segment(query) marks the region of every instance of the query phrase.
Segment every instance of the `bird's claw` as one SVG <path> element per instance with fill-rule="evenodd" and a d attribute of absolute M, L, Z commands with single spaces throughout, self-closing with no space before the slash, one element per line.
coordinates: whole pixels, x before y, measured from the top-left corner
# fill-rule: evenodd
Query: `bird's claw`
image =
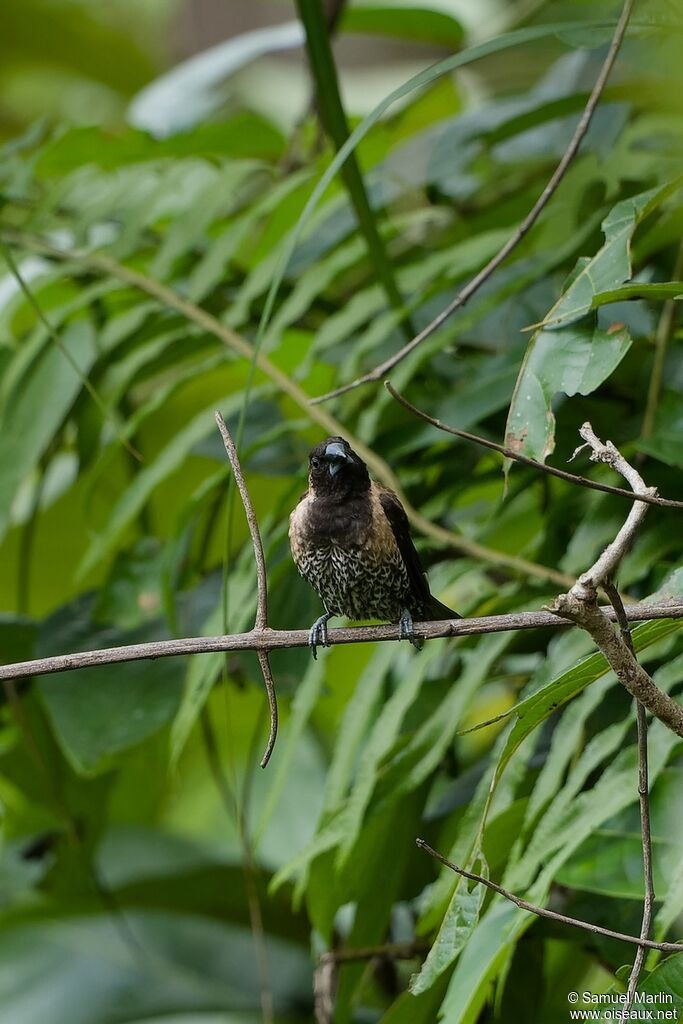
<path fill-rule="evenodd" d="M 317 648 L 319 645 L 324 647 L 328 646 L 327 621 L 331 617 L 331 613 L 325 613 L 316 620 L 311 627 L 308 636 L 308 643 L 314 660 L 317 660 Z"/>
<path fill-rule="evenodd" d="M 399 640 L 407 639 L 419 651 L 422 647 L 422 641 L 415 636 L 412 616 L 408 610 L 404 609 L 401 614 L 399 621 Z"/>

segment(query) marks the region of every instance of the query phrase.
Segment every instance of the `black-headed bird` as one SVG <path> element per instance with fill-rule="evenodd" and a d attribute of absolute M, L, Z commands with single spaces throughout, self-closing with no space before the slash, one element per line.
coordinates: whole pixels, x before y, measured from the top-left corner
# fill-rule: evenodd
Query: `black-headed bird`
<path fill-rule="evenodd" d="M 411 538 L 407 516 L 396 494 L 370 478 L 366 465 L 342 437 L 330 437 L 313 448 L 309 457 L 309 487 L 290 516 L 289 538 L 293 559 L 300 574 L 314 587 L 326 610 L 313 624 L 309 632 L 309 644 L 315 659 L 318 645 L 327 645 L 327 622 L 332 616 L 343 615 L 353 620 L 373 618 L 399 623 L 399 637 L 419 646 L 414 636 L 413 621 L 432 621 L 460 618 L 458 614 L 431 596 L 426 576 Z"/>

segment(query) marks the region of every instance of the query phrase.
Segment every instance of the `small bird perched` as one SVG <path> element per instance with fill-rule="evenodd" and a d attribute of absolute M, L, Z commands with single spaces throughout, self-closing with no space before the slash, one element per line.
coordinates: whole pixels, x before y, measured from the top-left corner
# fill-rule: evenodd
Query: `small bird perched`
<path fill-rule="evenodd" d="M 414 636 L 413 621 L 455 619 L 461 616 L 431 596 L 426 577 L 410 535 L 408 519 L 399 499 L 393 491 L 371 480 L 366 465 L 342 437 L 330 437 L 313 448 L 309 457 L 309 487 L 290 516 L 289 540 L 293 558 L 299 572 L 313 587 L 323 602 L 325 613 L 316 620 L 309 631 L 309 644 L 315 659 L 318 645 L 327 646 L 327 622 L 334 615 L 344 615 L 352 619 L 376 618 L 399 623 L 399 637 L 419 646 Z"/>

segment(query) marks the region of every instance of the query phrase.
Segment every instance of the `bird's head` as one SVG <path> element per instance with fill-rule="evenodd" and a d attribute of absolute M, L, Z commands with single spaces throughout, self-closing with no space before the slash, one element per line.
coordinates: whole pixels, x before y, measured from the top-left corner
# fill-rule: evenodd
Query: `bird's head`
<path fill-rule="evenodd" d="M 309 457 L 309 485 L 315 496 L 332 496 L 341 498 L 364 492 L 369 488 L 370 480 L 366 465 L 342 437 L 330 437 L 313 448 Z"/>

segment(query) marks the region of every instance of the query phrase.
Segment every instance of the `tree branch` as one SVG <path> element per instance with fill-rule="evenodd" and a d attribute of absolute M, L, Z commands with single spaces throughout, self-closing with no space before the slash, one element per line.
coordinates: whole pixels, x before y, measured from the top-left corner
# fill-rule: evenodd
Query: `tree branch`
<path fill-rule="evenodd" d="M 659 506 L 683 509 L 683 501 L 663 498 L 656 494 L 646 493 L 635 494 L 627 489 L 600 483 L 589 479 L 548 465 L 491 440 L 448 425 L 413 405 L 386 380 L 384 386 L 394 399 L 415 416 L 443 431 L 497 452 L 505 457 L 576 485 L 627 498 L 632 502 L 636 501 Z"/>
<path fill-rule="evenodd" d="M 0 681 L 81 669 L 100 665 L 215 652 L 258 650 L 267 651 L 308 647 L 309 630 L 275 630 L 268 627 L 263 630 L 252 630 L 245 633 L 212 637 L 194 637 L 156 641 L 60 655 L 0 666 Z M 516 613 L 437 622 L 414 623 L 415 637 L 426 640 L 541 628 L 565 628 L 575 625 L 574 621 L 553 612 L 542 611 Z M 397 641 L 399 637 L 399 628 L 396 624 L 328 629 L 328 645 Z M 659 603 L 641 603 L 629 605 L 626 612 L 629 621 L 683 618 L 683 603 L 670 600 Z M 615 620 L 613 609 L 605 609 L 606 620 Z"/>
<path fill-rule="evenodd" d="M 421 940 L 407 943 L 390 943 L 375 946 L 356 948 L 343 948 L 329 950 L 322 953 L 319 958 L 321 962 L 332 962 L 338 964 L 368 960 L 381 957 L 399 960 L 411 960 L 429 951 L 429 945 Z"/>
<path fill-rule="evenodd" d="M 253 506 L 242 472 L 237 451 L 229 431 L 220 412 L 216 411 L 215 416 L 239 491 L 249 528 L 256 566 L 258 595 L 256 616 L 253 634 L 261 634 L 268 629 L 267 612 L 267 579 L 264 552 L 261 537 Z M 278 709 L 276 692 L 267 650 L 262 647 L 256 647 L 257 654 L 269 703 L 270 715 L 270 731 L 268 741 L 260 763 L 262 769 L 267 766 L 277 738 L 278 722 Z"/>
<path fill-rule="evenodd" d="M 364 375 L 312 401 L 319 403 L 338 396 L 363 384 L 380 380 L 446 321 L 451 315 L 471 298 L 522 240 L 533 226 L 553 195 L 577 153 L 586 134 L 623 40 L 632 11 L 634 0 L 625 0 L 624 5 L 606 56 L 585 107 L 568 146 L 559 163 L 538 199 L 525 218 L 498 252 L 485 266 L 432 321 L 414 338 L 391 357 Z"/>
<path fill-rule="evenodd" d="M 636 945 L 642 948 L 653 949 L 663 952 L 683 952 L 683 944 L 664 942 L 659 943 L 654 941 L 605 928 L 595 924 L 567 916 L 530 903 L 490 880 L 461 868 L 436 851 L 419 837 L 415 844 L 457 874 L 472 881 L 479 883 L 508 900 L 520 908 L 536 915 L 567 925 L 580 928 L 589 932 Z"/>
<path fill-rule="evenodd" d="M 619 563 L 631 546 L 637 529 L 647 512 L 647 504 L 635 501 L 627 518 L 615 538 L 602 553 L 591 568 L 583 573 L 567 593 L 558 596 L 549 607 L 550 611 L 570 618 L 589 633 L 626 689 L 654 715 L 679 736 L 683 737 L 683 708 L 674 700 L 658 688 L 652 679 L 639 663 L 622 637 L 616 634 L 609 619 L 597 605 L 597 590 L 612 578 Z M 587 446 L 591 449 L 591 459 L 608 464 L 627 479 L 634 492 L 640 495 L 653 494 L 653 489 L 648 488 L 639 474 L 623 457 L 611 442 L 601 443 L 588 422 L 579 431 L 586 443 L 577 450 Z"/>
<path fill-rule="evenodd" d="M 655 897 L 653 875 L 652 848 L 649 795 L 647 732 L 647 720 L 646 709 L 640 701 L 636 701 L 638 754 L 639 761 L 638 784 L 643 859 L 644 891 L 643 912 L 640 935 L 641 939 L 648 939 L 650 935 Z M 636 655 L 622 599 L 613 581 L 606 580 L 602 585 L 616 613 L 622 639 L 635 659 Z M 629 978 L 627 989 L 627 1001 L 623 1011 L 627 1013 L 634 1000 L 638 982 L 645 959 L 645 947 L 639 946 Z"/>

